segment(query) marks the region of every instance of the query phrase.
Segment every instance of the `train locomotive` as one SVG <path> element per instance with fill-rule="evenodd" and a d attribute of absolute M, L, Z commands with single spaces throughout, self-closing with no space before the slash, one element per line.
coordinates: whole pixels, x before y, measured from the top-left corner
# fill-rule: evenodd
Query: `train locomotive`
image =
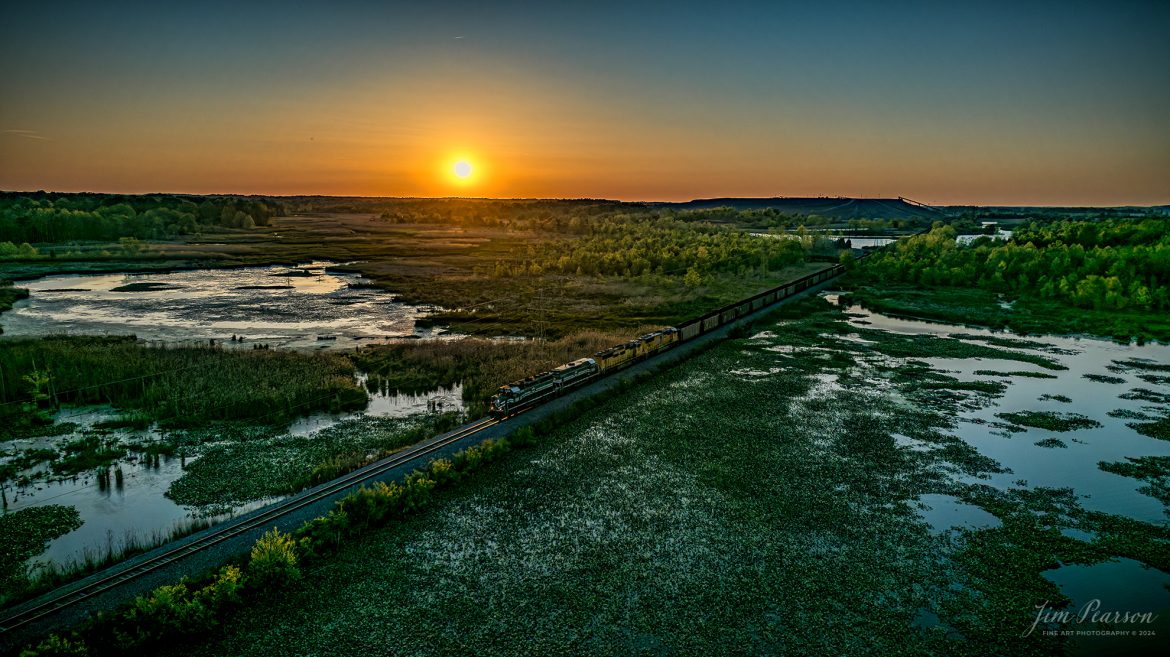
<path fill-rule="evenodd" d="M 498 418 L 503 418 L 547 400 L 597 377 L 620 369 L 671 346 L 678 340 L 678 330 L 671 327 L 641 336 L 635 340 L 600 351 L 590 358 L 582 358 L 499 388 L 490 403 L 490 416 Z"/>
<path fill-rule="evenodd" d="M 636 339 L 595 353 L 592 357 L 582 358 L 547 371 L 500 387 L 490 401 L 489 414 L 494 418 L 503 419 L 556 397 L 567 391 L 629 366 L 683 342 L 716 329 L 837 276 L 845 270 L 842 266 L 837 265 L 714 311 L 677 327 L 670 327 L 644 335 Z"/>

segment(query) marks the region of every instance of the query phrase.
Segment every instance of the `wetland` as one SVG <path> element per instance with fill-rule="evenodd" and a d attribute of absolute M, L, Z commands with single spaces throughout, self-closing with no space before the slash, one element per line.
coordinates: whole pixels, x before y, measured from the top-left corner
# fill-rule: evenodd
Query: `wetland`
<path fill-rule="evenodd" d="M 488 473 L 447 494 L 433 509 L 342 548 L 325 575 L 310 575 L 277 602 L 250 607 L 224 626 L 222 636 L 173 654 L 258 654 L 295 647 L 305 653 L 361 652 L 393 640 L 404 655 L 478 645 L 482 652 L 706 653 L 731 644 L 770 654 L 903 654 L 920 651 L 953 654 L 1093 654 L 1094 640 L 1027 631 L 1041 602 L 1061 609 L 1099 599 L 1109 609 L 1170 616 L 1163 574 L 1170 568 L 1164 462 L 1170 443 L 1139 433 L 1123 421 L 1131 414 L 1166 416 L 1170 406 L 1127 394 L 1144 381 L 1133 375 L 1170 363 L 1170 347 L 1051 336 L 1019 336 L 937 323 L 904 320 L 841 305 L 831 296 L 782 309 L 747 335 L 718 346 L 551 431 L 537 447 L 513 453 Z M 1053 397 L 1066 396 L 1083 420 L 1056 431 L 1045 423 L 1015 424 L 999 414 L 1065 414 L 1069 405 Z M 1099 382 L 1084 374 L 1125 370 L 1123 383 Z M 1058 435 L 1066 450 L 1036 445 Z M 1134 644 L 1139 652 L 1157 645 L 1158 637 Z"/>

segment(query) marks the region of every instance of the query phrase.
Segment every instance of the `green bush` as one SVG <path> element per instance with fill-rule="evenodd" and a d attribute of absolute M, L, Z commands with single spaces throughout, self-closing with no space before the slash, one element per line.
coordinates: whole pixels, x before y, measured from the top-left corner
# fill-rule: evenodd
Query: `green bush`
<path fill-rule="evenodd" d="M 436 482 L 428 476 L 427 472 L 417 471 L 407 476 L 403 494 L 401 498 L 401 514 L 408 514 L 418 511 L 427 506 L 430 500 L 431 492 L 436 487 Z"/>
<path fill-rule="evenodd" d="M 510 448 L 510 443 L 505 439 L 496 440 L 486 439 L 480 445 L 470 447 L 455 454 L 452 461 L 459 472 L 468 472 L 473 471 L 487 464 L 496 459 Z"/>
<path fill-rule="evenodd" d="M 525 426 L 518 429 L 510 435 L 510 439 L 513 444 L 518 447 L 526 447 L 536 444 L 537 440 L 537 434 L 534 428 L 530 426 Z"/>
<path fill-rule="evenodd" d="M 79 640 L 71 640 L 56 634 L 51 634 L 34 647 L 27 648 L 19 653 L 21 657 L 85 657 L 89 655 L 88 648 L 84 642 Z"/>
<path fill-rule="evenodd" d="M 264 534 L 255 544 L 251 550 L 247 573 L 249 580 L 257 589 L 268 590 L 276 589 L 289 582 L 297 580 L 302 576 L 297 564 L 298 556 L 296 543 L 289 534 L 281 534 L 275 526 L 271 531 Z"/>
<path fill-rule="evenodd" d="M 439 459 L 431 462 L 429 466 L 430 478 L 433 479 L 437 487 L 441 488 L 451 483 L 457 482 L 460 477 L 460 473 L 455 469 L 454 465 L 450 460 L 444 459 Z"/>
<path fill-rule="evenodd" d="M 339 508 L 331 511 L 327 514 L 313 519 L 303 524 L 293 532 L 293 536 L 297 541 L 298 548 L 303 560 L 310 560 L 318 558 L 337 549 L 343 539 L 351 533 L 351 523 L 347 513 Z"/>
<path fill-rule="evenodd" d="M 172 637 L 199 633 L 218 625 L 228 607 L 238 603 L 244 586 L 243 574 L 239 566 L 227 565 L 201 587 L 185 580 L 174 585 L 162 586 L 146 595 L 136 598 L 118 620 L 114 636 L 119 645 L 125 648 L 147 645 Z"/>

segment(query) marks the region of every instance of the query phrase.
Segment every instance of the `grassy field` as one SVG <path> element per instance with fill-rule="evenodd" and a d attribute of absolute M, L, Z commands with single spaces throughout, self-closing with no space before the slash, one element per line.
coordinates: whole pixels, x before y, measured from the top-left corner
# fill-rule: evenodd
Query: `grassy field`
<path fill-rule="evenodd" d="M 124 412 L 120 424 L 142 428 L 156 421 L 168 426 L 199 426 L 214 420 L 238 420 L 263 424 L 286 423 L 292 418 L 318 410 L 349 410 L 366 407 L 367 393 L 355 384 L 352 362 L 336 354 L 309 354 L 265 350 L 228 350 L 216 347 L 150 347 L 130 337 L 56 337 L 7 339 L 0 342 L 0 439 L 52 433 L 52 411 L 64 405 L 80 406 L 110 404 Z"/>
<path fill-rule="evenodd" d="M 1033 622 L 1035 600 L 1065 601 L 1062 593 L 1040 573 L 1058 563 L 1094 563 L 1125 555 L 1166 571 L 1168 529 L 1082 510 L 1069 490 L 1041 488 L 994 489 L 978 480 L 1000 467 L 948 432 L 959 406 L 989 404 L 1003 387 L 970 386 L 917 360 L 924 357 L 1009 358 L 1043 364 L 1047 357 L 946 338 L 915 340 L 845 325 L 842 313 L 819 300 L 788 309 L 753 337 L 731 340 L 555 430 L 542 445 L 517 453 L 449 494 L 430 511 L 354 543 L 275 599 L 242 609 L 206 644 L 172 650 L 183 655 L 348 654 L 388 650 L 401 655 L 472 653 L 485 655 L 610 654 L 1049 654 L 1063 650 L 1063 639 L 1022 632 Z M 998 525 L 936 532 L 917 514 L 919 495 L 946 494 L 995 514 Z M 1061 529 L 1092 532 L 1089 542 L 1068 538 Z M 899 447 L 908 438 L 923 449 Z"/>

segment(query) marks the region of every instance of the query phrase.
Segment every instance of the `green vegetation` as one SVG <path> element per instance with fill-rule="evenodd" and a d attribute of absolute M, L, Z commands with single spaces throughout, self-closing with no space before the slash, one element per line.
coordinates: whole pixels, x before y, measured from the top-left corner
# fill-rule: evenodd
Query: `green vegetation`
<path fill-rule="evenodd" d="M 802 351 L 839 323 L 831 310 L 809 301 L 770 336 L 730 341 L 550 433 L 536 432 L 534 448 L 507 456 L 499 469 L 465 483 L 442 504 L 365 541 L 343 541 L 355 518 L 385 518 L 376 501 L 392 495 L 380 489 L 314 525 L 314 536 L 337 553 L 326 576 L 309 575 L 270 604 L 246 606 L 201 655 L 289 645 L 309 654 L 344 647 L 357 652 L 391 640 L 385 628 L 393 624 L 395 645 L 403 652 L 476 650 L 480 654 L 577 652 L 586 640 L 592 652 L 674 651 L 698 654 L 729 645 L 841 654 L 921 652 L 1039 654 L 1060 649 L 1061 639 L 1004 634 L 1003 627 L 1027 624 L 1036 599 L 1065 600 L 1057 588 L 1039 574 L 1057 562 L 1092 562 L 1108 558 L 1108 545 L 1165 566 L 1149 547 L 1164 535 L 1083 515 L 1070 493 L 1048 489 L 1012 492 L 954 483 L 947 472 L 985 473 L 997 467 L 945 432 L 958 400 L 940 403 L 938 410 L 905 407 L 879 392 L 857 368 L 873 368 L 909 395 L 934 378 L 921 371 L 901 378 L 908 361 L 888 362 L 885 341 L 835 343 L 854 367 Z M 1002 528 L 931 534 L 904 504 L 927 492 L 951 493 L 990 509 L 1005 521 Z M 1061 527 L 1101 529 L 1102 545 L 1065 538 Z M 797 608 L 805 622 L 779 627 L 769 620 L 777 608 Z M 915 630 L 911 621 L 922 607 L 940 616 L 940 626 Z M 894 432 L 935 447 L 917 452 L 896 448 Z M 693 408 L 726 409 L 696 427 Z M 835 376 L 835 387 L 818 389 L 825 374 Z M 881 614 L 857 600 L 880 600 Z M 956 630 L 966 641 L 947 641 Z M 395 599 L 390 609 L 374 601 Z M 890 350 L 906 348 L 894 338 Z"/>
<path fill-rule="evenodd" d="M 1133 419 L 1150 421 L 1158 419 L 1157 417 L 1146 413 L 1129 409 L 1115 409 L 1106 413 L 1111 417 L 1125 419 Z"/>
<path fill-rule="evenodd" d="M 1163 312 L 1170 307 L 1170 218 L 1147 218 L 1139 220 L 1114 219 L 1092 222 L 1031 223 L 1017 228 L 1010 241 L 977 240 L 967 246 L 956 244 L 954 228 L 938 224 L 928 233 L 898 241 L 896 249 L 875 253 L 851 278 L 851 300 L 874 310 L 929 319 L 1011 328 L 1018 332 L 1088 333 L 1111 336 L 1126 342 L 1129 338 L 1170 340 L 1170 316 Z"/>
<path fill-rule="evenodd" d="M 1144 388 L 1135 388 L 1118 396 L 1120 399 L 1145 401 L 1160 404 L 1170 404 L 1170 394 L 1163 393 Z"/>
<path fill-rule="evenodd" d="M 0 593 L 0 605 L 14 604 L 33 597 L 118 563 L 132 556 L 144 553 L 152 549 L 209 527 L 210 523 L 206 519 L 194 518 L 177 524 L 165 531 L 154 530 L 147 537 L 135 532 L 127 532 L 119 541 L 111 534 L 107 535 L 107 543 L 101 548 L 84 550 L 80 558 L 62 564 L 54 562 L 37 563 L 34 568 L 28 568 L 18 576 L 11 579 Z"/>
<path fill-rule="evenodd" d="M 895 250 L 879 252 L 870 258 L 863 271 L 875 280 L 912 283 L 925 286 L 973 287 L 1058 300 L 1079 308 L 1162 310 L 1170 308 L 1170 219 L 1148 219 L 1138 222 L 1119 220 L 1025 225 L 1017 228 L 1010 241 L 998 244 L 986 239 L 965 247 L 956 245 L 954 228 L 937 225 L 931 232 L 899 241 Z"/>
<path fill-rule="evenodd" d="M 252 586 L 261 589 L 275 590 L 293 581 L 300 579 L 301 573 L 298 567 L 298 551 L 296 542 L 290 536 L 282 534 L 274 528 L 256 542 L 250 553 L 248 571 Z"/>
<path fill-rule="evenodd" d="M 14 303 L 22 299 L 28 298 L 28 292 L 26 289 L 14 287 L 11 281 L 0 279 L 0 312 L 11 309 Z"/>
<path fill-rule="evenodd" d="M 1093 373 L 1083 374 L 1084 378 L 1095 382 L 1111 384 L 1117 384 L 1126 383 L 1124 378 Z"/>
<path fill-rule="evenodd" d="M 1067 396 L 1058 394 L 1044 394 L 1039 397 L 1040 400 L 1045 401 L 1054 401 L 1062 403 L 1071 403 L 1072 399 Z"/>
<path fill-rule="evenodd" d="M 44 551 L 49 541 L 82 525 L 78 511 L 71 507 L 54 504 L 27 508 L 0 514 L 0 603 L 6 602 L 25 587 L 29 573 L 28 559 Z"/>
<path fill-rule="evenodd" d="M 871 208 L 875 214 L 893 214 L 897 216 L 851 216 L 852 212 L 842 215 L 839 211 L 841 204 L 857 205 L 859 200 L 855 199 L 783 199 L 781 208 L 773 207 L 753 208 L 728 205 L 705 208 L 681 208 L 675 216 L 684 221 L 729 225 L 758 230 L 796 231 L 803 227 L 812 229 L 844 231 L 858 235 L 887 235 L 917 230 L 929 227 L 930 220 L 923 217 L 938 215 L 930 212 L 912 213 L 916 209 L 908 205 L 892 213 L 893 208 L 883 203 L 881 208 Z"/>
<path fill-rule="evenodd" d="M 220 623 L 224 614 L 240 602 L 246 579 L 241 569 L 234 565 L 229 565 L 201 581 L 182 581 L 174 585 L 160 587 L 149 594 L 138 598 L 117 619 L 110 636 L 102 638 L 111 642 L 101 646 L 89 645 L 89 654 L 99 654 L 111 650 L 128 650 L 153 645 L 176 636 L 186 636 L 210 630 Z M 72 642 L 84 646 L 85 642 L 75 637 Z"/>
<path fill-rule="evenodd" d="M 1064 370 L 1047 343 L 997 336 L 910 337 L 847 325 L 841 310 L 814 299 L 780 311 L 775 331 L 746 340 L 751 331 L 574 422 L 522 431 L 433 464 L 399 484 L 367 487 L 291 535 L 269 532 L 248 556 L 205 576 L 158 589 L 122 611 L 42 649 L 45 653 L 88 645 L 94 654 L 184 649 L 174 638 L 217 640 L 209 650 L 271 652 L 273 645 L 361 653 L 389 643 L 385 627 L 406 628 L 391 640 L 405 652 L 587 652 L 711 652 L 720 647 L 841 653 L 922 651 L 1040 653 L 1060 648 L 1059 639 L 1005 636 L 1001 628 L 1026 623 L 1036 599 L 1065 599 L 1040 573 L 1058 562 L 1091 562 L 1122 554 L 1164 569 L 1166 530 L 1081 511 L 1070 493 L 1049 489 L 1000 491 L 955 479 L 984 478 L 1002 468 L 948 432 L 959 409 L 985 406 L 1007 388 L 1001 381 L 964 381 L 934 370 L 920 358 L 988 358 Z M 157 443 L 134 446 L 98 431 L 23 460 L 64 472 L 102 468 L 126 449 L 199 455 L 168 495 L 205 511 L 298 489 L 345 472 L 441 429 L 451 418 L 352 421 L 303 439 L 263 426 L 307 411 L 359 406 L 366 397 L 353 383 L 354 364 L 368 373 L 367 390 L 419 391 L 461 382 L 469 409 L 477 414 L 496 386 L 725 303 L 822 265 L 804 262 L 817 241 L 749 238 L 707 214 L 594 202 L 494 202 L 467 200 L 288 199 L 286 211 L 307 214 L 270 218 L 265 232 L 210 221 L 184 242 L 98 244 L 16 247 L 20 276 L 68 269 L 257 264 L 329 257 L 411 301 L 447 308 L 427 322 L 472 335 L 522 334 L 546 339 L 418 342 L 364 348 L 349 357 L 196 349 L 152 349 L 121 338 L 0 342 L 0 395 L 14 402 L 2 418 L 10 436 L 56 431 L 44 418 L 59 404 L 111 403 L 122 412 L 99 429 L 194 425 Z M 1036 330 L 1071 317 L 1070 330 L 1119 335 L 1156 335 L 1156 290 L 1167 289 L 1156 270 L 1164 244 L 1139 231 L 1126 237 L 1147 250 L 1123 255 L 1093 251 L 1128 248 L 1101 241 L 1089 249 L 1094 263 L 1074 270 L 1072 283 L 1114 277 L 1128 285 L 1120 295 L 1107 279 L 1098 309 L 1076 309 L 1077 298 L 1020 285 L 1049 260 L 1029 254 L 925 257 L 947 240 L 912 242 L 927 264 L 923 271 L 900 271 L 900 252 L 859 279 L 852 297 L 914 315 Z M 1002 528 L 931 533 L 910 505 L 930 492 L 952 495 L 997 514 Z M 1003 415 L 1010 429 L 1096 426 L 1084 416 L 1029 412 Z M 936 262 L 991 271 L 984 281 L 938 283 Z M 980 376 L 1055 378 L 1049 373 L 978 370 Z M 913 629 L 920 608 L 939 616 L 939 626 Z M 1098 533 L 1091 543 L 1061 536 L 1063 527 Z M 782 622 L 782 609 L 799 609 L 807 628 Z M 895 434 L 928 446 L 920 451 L 900 448 Z M 694 409 L 722 409 L 696 427 Z M 1166 370 L 1118 363 L 1149 378 Z M 491 461 L 503 461 L 480 478 L 467 476 Z M 885 294 L 883 275 L 906 285 Z M 1059 449 L 1065 442 L 1049 437 L 1036 445 Z M 946 640 L 951 631 L 968 638 L 962 647 Z"/>
<path fill-rule="evenodd" d="M 315 563 L 340 548 L 344 539 L 354 538 L 418 513 L 431 505 L 433 489 L 446 487 L 494 461 L 511 448 L 507 440 L 487 441 L 456 453 L 451 460 L 437 460 L 408 476 L 403 485 L 377 483 L 344 497 L 329 514 L 307 522 L 290 535 L 273 529 L 259 538 L 247 556 L 206 575 L 157 588 L 114 613 L 88 621 L 68 636 L 52 635 L 21 654 L 27 657 L 48 657 L 66 649 L 89 655 L 124 654 L 128 651 L 159 650 L 173 646 L 176 639 L 206 638 L 206 632 L 222 624 L 231 612 L 248 599 L 270 598 L 278 592 L 282 594 L 303 576 L 302 566 Z"/>
<path fill-rule="evenodd" d="M 120 448 L 114 439 L 101 437 L 94 435 L 91 435 L 67 442 L 62 446 L 60 458 L 52 461 L 51 466 L 53 473 L 60 475 L 70 475 L 105 467 L 126 454 L 125 448 Z"/>
<path fill-rule="evenodd" d="M 1040 440 L 1035 443 L 1036 446 L 1047 448 L 1067 448 L 1067 444 L 1061 440 L 1056 438 L 1052 437 Z"/>
<path fill-rule="evenodd" d="M 3 422 L 3 434 L 13 435 L 25 428 L 46 425 L 45 413 L 56 404 L 110 404 L 134 412 L 131 422 L 137 424 L 148 418 L 173 426 L 197 426 L 213 420 L 232 419 L 279 423 L 310 411 L 364 408 L 368 395 L 354 383 L 352 363 L 336 354 L 309 354 L 263 350 L 226 350 L 214 347 L 148 347 L 129 337 L 51 337 L 38 339 L 16 339 L 0 341 L 0 418 Z"/>
<path fill-rule="evenodd" d="M 1037 365 L 1046 369 L 1055 371 L 1068 369 L 1055 360 L 1039 354 L 1007 350 L 988 346 L 974 344 L 956 339 L 922 335 L 911 336 L 888 333 L 874 329 L 858 328 L 854 330 L 862 339 L 878 342 L 882 352 L 894 357 L 939 358 L 980 358 L 1010 360 Z"/>
<path fill-rule="evenodd" d="M 345 270 L 361 274 L 373 285 L 394 291 L 403 300 L 446 308 L 429 320 L 467 334 L 561 337 L 585 330 L 626 330 L 645 325 L 667 325 L 824 267 L 805 260 L 818 241 L 756 238 L 731 227 L 695 221 L 677 210 L 601 201 L 501 201 L 466 199 L 378 199 L 282 198 L 277 201 L 235 197 L 151 197 L 135 197 L 137 217 L 173 211 L 186 216 L 203 206 L 253 213 L 266 230 L 235 228 L 233 222 L 204 224 L 196 211 L 196 227 L 134 229 L 136 236 L 118 237 L 105 229 L 80 241 L 37 228 L 28 254 L 6 266 L 10 279 L 52 274 L 298 263 L 318 259 L 346 262 Z M 111 212 L 129 197 L 93 195 L 49 195 L 32 199 L 8 198 L 12 216 L 29 214 L 32 203 L 96 208 L 93 213 Z M 92 219 L 78 220 L 85 226 L 101 224 Z M 43 220 L 21 219 L 30 226 Z M 264 213 L 248 204 L 263 204 Z M 119 219 L 112 226 L 130 225 Z"/>
<path fill-rule="evenodd" d="M 1170 372 L 1170 365 L 1134 358 L 1122 360 L 1114 360 L 1110 368 L 1118 371 L 1135 370 L 1157 372 Z"/>
<path fill-rule="evenodd" d="M 742 275 L 752 270 L 778 270 L 805 260 L 805 246 L 798 240 L 762 239 L 737 230 L 709 223 L 692 223 L 665 216 L 619 215 L 579 226 L 580 233 L 567 243 L 556 242 L 546 243 L 533 258 L 511 265 L 498 261 L 494 273 L 499 276 L 539 272 L 547 270 L 565 274 L 636 277 L 652 273 L 661 275 L 692 271 L 698 278 L 718 272 L 733 272 Z"/>
<path fill-rule="evenodd" d="M 309 486 L 325 482 L 410 445 L 457 426 L 461 418 L 455 414 L 397 418 L 362 417 L 345 421 L 307 436 L 287 435 L 272 429 L 253 432 L 243 440 L 224 441 L 222 431 L 216 427 L 183 434 L 184 442 L 200 442 L 207 439 L 214 440 L 171 486 L 165 494 L 179 504 L 196 507 L 200 513 L 214 515 L 262 498 L 297 492 Z M 209 434 L 202 440 L 198 434 Z"/>
<path fill-rule="evenodd" d="M 1170 440 L 1170 413 L 1163 418 L 1150 422 L 1143 422 L 1127 423 L 1127 426 L 1133 429 L 1139 433 L 1146 436 L 1162 440 Z"/>
<path fill-rule="evenodd" d="M 1063 349 L 1041 341 L 1011 337 L 978 335 L 966 333 L 950 334 L 950 337 L 981 342 L 994 346 L 1010 348 L 1027 349 L 1042 351 L 1059 354 L 1069 352 Z"/>
<path fill-rule="evenodd" d="M 840 311 L 817 299 L 779 311 L 775 329 L 726 342 L 569 422 L 562 419 L 432 464 L 400 484 L 376 485 L 349 496 L 328 514 L 287 535 L 272 533 L 235 566 L 241 574 L 238 602 L 201 606 L 215 612 L 158 635 L 129 631 L 139 619 L 121 611 L 66 638 L 87 644 L 94 655 L 139 650 L 187 654 L 266 654 L 294 646 L 298 652 L 367 651 L 391 641 L 403 652 L 580 652 L 637 652 L 652 648 L 700 655 L 731 644 L 808 653 L 1046 654 L 1064 649 L 1062 638 L 1003 632 L 1004 627 L 1029 627 L 1037 600 L 1068 603 L 1058 588 L 1040 574 L 1058 563 L 1095 563 L 1120 555 L 1166 570 L 1168 529 L 1080 509 L 1073 491 L 1047 488 L 1002 490 L 969 481 L 1003 469 L 948 432 L 960 407 L 996 395 L 1003 388 L 973 389 L 917 360 L 940 353 L 1003 351 L 950 338 L 924 341 L 916 354 L 895 334 L 867 333 L 861 341 L 824 339 L 853 332 Z M 997 515 L 1003 526 L 932 532 L 911 503 L 929 493 L 952 495 Z M 150 594 L 129 607 L 186 614 L 195 599 L 213 599 L 220 570 L 171 595 Z M 803 623 L 777 625 L 773 614 L 780 608 L 799 609 Z M 939 617 L 938 625 L 919 628 L 913 622 L 922 608 Z M 694 408 L 724 408 L 697 426 Z M 1091 542 L 1064 537 L 1064 528 L 1090 533 Z M 931 448 L 901 449 L 895 434 Z M 477 477 L 468 476 L 487 462 L 500 463 Z"/>
<path fill-rule="evenodd" d="M 1045 373 L 1028 371 L 1001 371 L 981 369 L 974 372 L 976 375 L 983 376 L 1008 377 L 1023 377 L 1041 379 L 1056 379 L 1057 377 L 1053 375 Z"/>
<path fill-rule="evenodd" d="M 267 225 L 271 217 L 285 213 L 280 204 L 275 201 L 224 196 L 206 197 L 159 195 L 132 196 L 96 194 L 18 193 L 0 193 L 0 234 L 6 241 L 0 243 L 0 259 L 48 257 L 26 243 L 58 243 L 92 241 L 115 241 L 123 238 L 159 240 L 194 234 L 207 229 L 238 228 L 246 229 Z M 136 242 L 127 240 L 122 251 L 131 256 L 139 254 Z M 49 251 L 53 256 L 69 257 L 77 255 L 77 251 L 66 248 Z"/>
<path fill-rule="evenodd" d="M 1097 421 L 1076 413 L 1060 413 L 1049 411 L 1022 411 L 1016 412 L 997 413 L 996 416 L 1018 426 L 1038 428 L 1054 431 L 1065 432 L 1088 428 L 1095 428 L 1103 426 Z"/>

